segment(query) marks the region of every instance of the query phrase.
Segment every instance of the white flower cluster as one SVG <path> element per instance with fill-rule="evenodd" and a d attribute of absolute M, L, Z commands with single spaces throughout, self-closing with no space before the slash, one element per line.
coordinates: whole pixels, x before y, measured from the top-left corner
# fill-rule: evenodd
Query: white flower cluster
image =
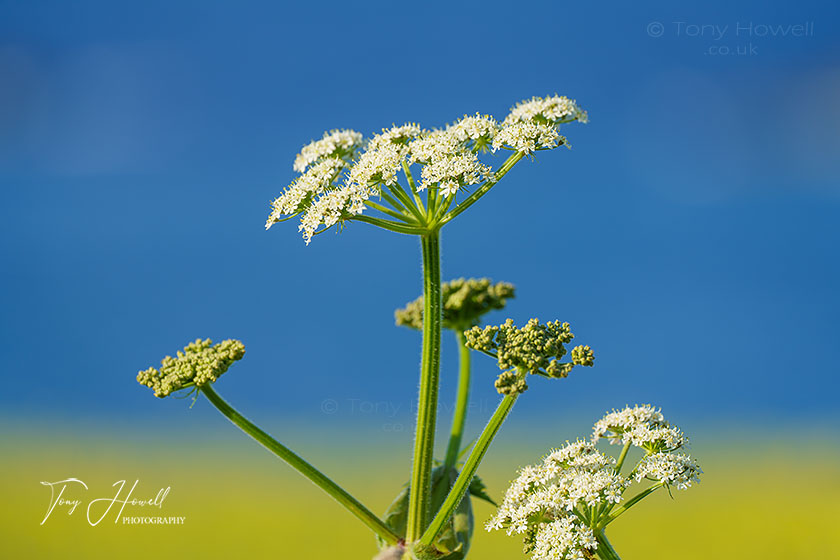
<path fill-rule="evenodd" d="M 303 212 L 299 228 L 307 244 L 321 225 L 328 228 L 351 216 L 360 214 L 365 208 L 365 202 L 372 196 L 378 194 L 378 184 L 393 185 L 396 181 L 396 175 L 408 153 L 407 143 L 421 133 L 419 126 L 411 124 L 385 130 L 371 139 L 365 151 L 351 167 L 343 158 L 355 152 L 356 142 L 351 153 L 342 143 L 335 152 L 328 153 L 326 140 L 334 137 L 325 135 L 324 139 L 309 146 L 320 145 L 319 157 L 328 158 L 315 166 L 300 178 L 273 204 L 274 208 L 266 227 L 279 220 L 280 216 Z M 341 167 L 335 163 L 336 175 L 328 182 L 322 182 L 318 188 L 299 194 L 302 186 L 308 186 L 311 182 L 303 179 L 311 172 L 333 160 L 342 161 Z M 342 186 L 335 186 L 333 182 L 340 170 L 350 167 Z M 313 148 L 307 153 L 314 154 L 317 150 Z M 298 206 L 292 207 L 293 201 L 298 201 Z"/>
<path fill-rule="evenodd" d="M 330 187 L 347 164 L 344 160 L 336 158 L 327 158 L 309 168 L 304 174 L 300 176 L 284 191 L 282 195 L 272 202 L 272 210 L 266 222 L 266 229 L 270 228 L 273 224 L 278 222 L 285 216 L 294 215 L 303 210 L 313 197 L 320 195 Z"/>
<path fill-rule="evenodd" d="M 557 127 L 561 124 L 576 120 L 587 122 L 587 116 L 574 101 L 562 96 L 553 95 L 545 98 L 535 97 L 519 103 L 513 107 L 501 126 L 500 131 L 493 140 L 494 151 L 506 146 L 523 153 L 529 154 L 539 149 L 551 149 L 566 144 L 566 139 L 558 133 Z"/>
<path fill-rule="evenodd" d="M 623 501 L 623 493 L 636 483 L 648 480 L 663 486 L 685 489 L 700 481 L 702 471 L 696 461 L 687 455 L 670 452 L 684 444 L 687 440 L 681 431 L 668 425 L 659 409 L 646 405 L 611 412 L 595 425 L 593 437 L 589 440 L 578 440 L 552 452 L 539 464 L 523 468 L 506 493 L 497 513 L 486 525 L 487 530 L 505 529 L 508 535 L 520 534 L 524 536 L 525 552 L 532 554 L 533 560 L 563 560 L 593 558 L 605 526 L 629 507 L 625 505 L 612 513 L 616 505 Z M 622 452 L 620 463 L 596 449 L 596 443 L 601 438 L 634 443 L 647 451 L 643 459 L 625 476 L 620 473 L 627 455 Z M 631 506 L 650 493 L 646 490 L 628 502 Z"/>
<path fill-rule="evenodd" d="M 369 199 L 380 194 L 388 201 L 392 201 L 381 188 L 403 190 L 396 177 L 404 165 L 417 164 L 422 166 L 417 191 L 435 187 L 443 197 L 450 199 L 463 188 L 494 179 L 492 168 L 479 160 L 477 153 L 506 148 L 529 154 L 537 150 L 554 148 L 566 142 L 556 129 L 560 123 L 585 119 L 585 113 L 573 102 L 564 97 L 553 96 L 544 98 L 534 98 L 517 104 L 501 125 L 492 116 L 478 114 L 464 117 L 441 130 L 428 131 L 413 123 L 384 130 L 365 143 L 361 134 L 352 130 L 333 130 L 325 132 L 321 139 L 307 144 L 295 158 L 293 169 L 301 174 L 273 203 L 265 228 L 294 215 L 301 215 L 300 229 L 307 244 L 320 227 L 328 228 L 363 212 Z M 391 202 L 395 211 L 408 215 L 400 204 Z M 406 199 L 397 194 L 397 199 L 404 203 Z"/>
<path fill-rule="evenodd" d="M 322 139 L 311 143 L 303 147 L 301 152 L 296 156 L 293 168 L 296 172 L 303 173 L 309 165 L 323 158 L 334 157 L 351 157 L 362 145 L 363 139 L 362 134 L 352 130 L 333 130 L 325 132 Z"/>
<path fill-rule="evenodd" d="M 682 447 L 688 444 L 688 439 L 680 429 L 666 422 L 660 410 L 648 405 L 629 407 L 609 413 L 595 424 L 592 439 L 594 443 L 603 438 L 608 439 L 611 444 L 630 444 L 652 452 L 671 451 Z"/>
<path fill-rule="evenodd" d="M 507 145 L 517 151 L 529 154 L 539 149 L 552 149 L 565 143 L 565 138 L 559 135 L 556 126 L 547 124 L 534 122 L 517 122 L 504 125 L 493 141 L 493 149 L 497 150 Z"/>
<path fill-rule="evenodd" d="M 584 550 L 593 550 L 597 548 L 597 542 L 591 529 L 585 526 L 570 516 L 567 516 L 542 525 L 537 531 L 535 535 L 532 552 L 532 558 L 559 560 L 565 559 L 574 560 L 584 560 L 592 555 L 585 555 Z"/>
<path fill-rule="evenodd" d="M 486 146 L 496 134 L 497 125 L 491 117 L 465 117 L 445 129 L 428 132 L 409 144 L 410 162 L 423 164 L 418 191 L 437 184 L 440 192 L 444 197 L 451 197 L 462 187 L 480 183 L 491 177 L 491 168 L 479 161 L 474 151 L 470 149 L 471 145 Z"/>
<path fill-rule="evenodd" d="M 519 122 L 541 122 L 556 125 L 576 120 L 585 123 L 589 120 L 585 111 L 581 110 L 575 101 L 563 96 L 554 95 L 543 98 L 539 97 L 533 97 L 528 100 L 522 101 L 512 108 L 503 124 L 511 124 Z"/>
<path fill-rule="evenodd" d="M 485 149 L 492 141 L 499 130 L 499 124 L 492 116 L 476 114 L 475 116 L 465 116 L 461 119 L 446 129 L 461 142 L 470 143 L 472 148 L 480 150 Z"/>
<path fill-rule="evenodd" d="M 527 547 L 534 560 L 583 558 L 583 548 L 594 549 L 596 545 L 590 529 L 582 524 L 577 514 L 586 507 L 592 508 L 601 504 L 617 504 L 629 482 L 615 472 L 615 460 L 602 454 L 590 441 L 577 441 L 549 454 L 540 465 L 523 468 L 507 492 L 496 516 L 486 524 L 488 530 L 506 529 L 508 534 L 525 533 Z"/>
<path fill-rule="evenodd" d="M 694 459 L 687 455 L 683 454 L 658 453 L 645 457 L 639 464 L 634 478 L 638 481 L 646 479 L 663 483 L 681 490 L 687 489 L 694 483 L 699 483 L 702 470 Z"/>

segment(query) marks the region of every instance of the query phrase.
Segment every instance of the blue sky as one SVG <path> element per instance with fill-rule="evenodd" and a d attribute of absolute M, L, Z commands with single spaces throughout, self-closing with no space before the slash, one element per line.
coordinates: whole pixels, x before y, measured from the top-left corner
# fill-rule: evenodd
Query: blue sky
<path fill-rule="evenodd" d="M 300 147 L 330 128 L 350 127 L 368 134 L 410 120 L 431 128 L 476 111 L 503 117 L 513 103 L 533 95 L 568 94 L 589 111 L 591 123 L 564 129 L 573 149 L 542 153 L 536 162 L 523 162 L 479 204 L 443 230 L 443 277 L 486 276 L 516 284 L 519 296 L 492 320 L 569 320 L 580 341 L 596 349 L 597 364 L 561 382 L 535 382 L 518 409 L 523 418 L 579 413 L 588 418 L 625 403 L 652 402 L 704 421 L 837 418 L 837 354 L 840 271 L 837 256 L 840 190 L 840 40 L 836 5 L 805 1 L 786 6 L 754 2 L 710 2 L 681 8 L 670 2 L 614 5 L 543 3 L 424 3 L 422 7 L 387 3 L 222 3 L 0 2 L 0 239 L 4 389 L 0 403 L 9 413 L 77 421 L 179 422 L 185 401 L 159 402 L 134 382 L 135 374 L 197 337 L 241 338 L 249 353 L 218 385 L 220 391 L 250 412 L 323 419 L 319 404 L 326 398 L 339 402 L 342 422 L 354 417 L 353 402 L 395 403 L 408 409 L 416 393 L 420 335 L 393 327 L 392 310 L 420 293 L 419 242 L 357 224 L 304 245 L 293 223 L 262 229 L 271 201 L 293 179 L 292 162 Z M 476 355 L 475 397 L 493 402 L 496 365 Z M 452 389 L 453 347 L 444 348 L 444 396 Z"/>

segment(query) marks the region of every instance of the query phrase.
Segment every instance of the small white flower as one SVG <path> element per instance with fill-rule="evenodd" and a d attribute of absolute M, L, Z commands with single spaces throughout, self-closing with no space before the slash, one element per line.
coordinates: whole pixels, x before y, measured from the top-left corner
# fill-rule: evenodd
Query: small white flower
<path fill-rule="evenodd" d="M 635 477 L 637 481 L 648 479 L 667 484 L 681 490 L 687 489 L 694 483 L 699 483 L 702 471 L 696 461 L 687 455 L 681 454 L 657 453 L 644 458 L 637 467 Z"/>
<path fill-rule="evenodd" d="M 559 135 L 554 125 L 525 121 L 523 122 L 515 122 L 503 125 L 500 131 L 495 137 L 492 144 L 494 152 L 505 145 L 525 154 L 529 154 L 539 149 L 553 149 L 561 144 L 565 144 L 565 138 Z"/>
<path fill-rule="evenodd" d="M 441 194 L 445 197 L 453 196 L 461 187 L 480 183 L 490 178 L 491 168 L 481 163 L 475 154 L 465 147 L 465 140 L 461 140 L 455 130 L 451 127 L 445 130 L 435 130 L 409 143 L 409 162 L 424 164 L 421 173 L 421 182 L 416 188 L 419 192 L 433 185 L 439 185 Z"/>
<path fill-rule="evenodd" d="M 634 407 L 627 407 L 619 411 L 610 412 L 595 424 L 592 439 L 595 443 L 601 438 L 608 438 L 611 443 L 625 443 L 630 440 L 624 435 L 641 426 L 653 429 L 667 427 L 664 417 L 659 410 L 649 405 L 643 405 Z"/>
<path fill-rule="evenodd" d="M 646 449 L 661 451 L 668 451 L 677 449 L 688 444 L 688 439 L 680 429 L 674 426 L 652 428 L 647 425 L 640 425 L 632 428 L 629 432 L 625 432 L 622 437 L 625 442 L 629 441 L 632 445 Z"/>
<path fill-rule="evenodd" d="M 452 153 L 462 149 L 462 142 L 454 133 L 449 130 L 434 130 L 423 135 L 410 142 L 409 147 L 410 154 L 409 161 L 412 163 L 420 163 L 425 164 L 448 158 Z"/>
<path fill-rule="evenodd" d="M 591 529 L 583 525 L 573 517 L 567 516 L 543 525 L 537 530 L 532 555 L 533 560 L 584 560 L 586 556 L 583 549 L 594 551 L 597 547 L 597 542 Z"/>
<path fill-rule="evenodd" d="M 343 160 L 336 158 L 328 158 L 308 168 L 304 174 L 300 176 L 284 191 L 282 195 L 272 202 L 272 211 L 266 222 L 266 230 L 285 216 L 292 216 L 303 210 L 303 206 L 309 202 L 312 198 L 328 190 L 340 173 L 347 165 Z"/>
<path fill-rule="evenodd" d="M 400 168 L 405 155 L 405 147 L 390 143 L 383 143 L 375 149 L 368 149 L 351 168 L 347 180 L 347 185 L 357 185 L 361 187 L 382 183 L 388 185 L 393 185 L 397 180 L 396 175 Z"/>
<path fill-rule="evenodd" d="M 340 157 L 352 158 L 355 151 L 362 146 L 363 139 L 362 134 L 352 130 L 334 130 L 323 133 L 323 139 L 311 143 L 303 147 L 300 153 L 295 157 L 294 170 L 300 173 L 304 172 L 308 166 L 323 158 Z"/>
<path fill-rule="evenodd" d="M 447 131 L 451 133 L 459 141 L 466 144 L 471 142 L 481 148 L 490 144 L 497 133 L 499 129 L 499 124 L 492 116 L 476 114 L 475 116 L 466 116 L 447 127 Z"/>
<path fill-rule="evenodd" d="M 576 102 L 564 96 L 553 95 L 545 98 L 537 97 L 522 101 L 512 108 L 503 124 L 510 124 L 520 122 L 538 122 L 549 123 L 553 125 L 578 120 L 584 123 L 588 120 L 586 112 L 580 109 Z"/>
<path fill-rule="evenodd" d="M 508 534 L 521 533 L 534 529 L 534 517 L 556 519 L 569 515 L 578 506 L 594 507 L 599 504 L 618 503 L 629 482 L 614 471 L 615 461 L 599 452 L 590 441 L 577 441 L 554 451 L 546 457 L 541 465 L 524 468 L 508 490 L 496 515 L 487 525 L 488 530 L 506 527 Z"/>
<path fill-rule="evenodd" d="M 393 144 L 404 145 L 421 135 L 422 129 L 416 123 L 408 123 L 401 126 L 394 126 L 389 129 L 383 129 L 382 133 L 374 136 L 370 141 L 368 145 L 368 151 L 374 151 L 384 146 Z"/>

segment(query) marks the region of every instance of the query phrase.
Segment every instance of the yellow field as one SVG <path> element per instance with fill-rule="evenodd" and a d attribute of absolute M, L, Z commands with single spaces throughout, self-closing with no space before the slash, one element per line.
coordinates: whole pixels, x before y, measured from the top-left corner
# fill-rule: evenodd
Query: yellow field
<path fill-rule="evenodd" d="M 131 448 L 90 438 L 86 443 L 44 440 L 23 445 L 3 442 L 0 558 L 334 558 L 368 560 L 375 554 L 373 540 L 365 528 L 312 485 L 244 437 L 218 445 L 189 443 L 156 450 L 148 441 Z M 609 527 L 608 535 L 624 560 L 739 558 L 781 560 L 840 558 L 837 504 L 840 500 L 840 457 L 835 450 L 813 444 L 783 453 L 767 445 L 738 450 L 734 447 L 696 452 L 706 473 L 701 484 L 670 499 L 665 492 L 648 499 Z M 381 450 L 325 459 L 324 469 L 376 511 L 382 511 L 407 475 L 402 457 L 390 458 Z M 153 498 L 161 487 L 172 487 L 161 508 L 129 508 L 132 516 L 185 516 L 184 525 L 131 526 L 113 522 L 118 517 L 111 513 L 95 528 L 87 523 L 84 509 L 91 498 L 113 496 L 115 480 L 141 480 L 133 497 Z M 498 498 L 518 465 L 537 460 L 532 450 L 493 449 L 482 474 L 492 494 Z M 480 529 L 470 558 L 515 560 L 523 557 L 518 539 Z M 58 506 L 43 525 L 39 525 L 47 510 L 50 490 L 39 481 L 56 481 L 71 477 L 82 479 L 90 488 L 67 487 L 83 504 L 70 516 Z M 481 502 L 476 509 L 480 524 L 492 514 L 492 507 Z M 370 471 L 364 470 L 369 462 L 377 465 Z"/>

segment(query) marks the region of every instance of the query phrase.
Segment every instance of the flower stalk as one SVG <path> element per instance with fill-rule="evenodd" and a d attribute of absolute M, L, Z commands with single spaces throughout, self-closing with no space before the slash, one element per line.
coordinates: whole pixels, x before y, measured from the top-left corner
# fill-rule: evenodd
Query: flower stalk
<path fill-rule="evenodd" d="M 462 330 L 457 330 L 456 336 L 459 352 L 459 377 L 455 407 L 453 415 L 450 437 L 444 462 L 447 467 L 454 467 L 460 454 L 468 408 L 471 372 L 470 350 L 466 345 L 466 340 Z"/>
<path fill-rule="evenodd" d="M 607 538 L 603 530 L 600 530 L 595 533 L 595 537 L 598 543 L 598 546 L 596 551 L 598 556 L 602 560 L 621 560 L 619 556 Z"/>
<path fill-rule="evenodd" d="M 513 393 L 507 395 L 503 398 L 473 447 L 447 497 L 436 515 L 425 532 L 420 539 L 422 545 L 430 545 L 463 499 L 481 462 L 502 425 L 510 413 L 520 393 Z M 522 371 L 519 375 L 524 379 L 525 375 Z"/>
<path fill-rule="evenodd" d="M 262 430 L 238 412 L 217 394 L 210 384 L 205 384 L 199 389 L 216 408 L 230 421 L 244 432 L 277 456 L 324 491 L 371 529 L 375 533 L 388 544 L 394 545 L 400 541 L 400 537 L 366 507 L 355 498 L 324 474 L 298 455 Z"/>
<path fill-rule="evenodd" d="M 422 237 L 424 314 L 420 380 L 417 420 L 415 435 L 414 454 L 410 484 L 409 504 L 406 540 L 411 543 L 422 534 L 428 521 L 431 496 L 430 496 L 439 384 L 442 307 L 440 269 L 439 231 L 434 230 Z"/>

